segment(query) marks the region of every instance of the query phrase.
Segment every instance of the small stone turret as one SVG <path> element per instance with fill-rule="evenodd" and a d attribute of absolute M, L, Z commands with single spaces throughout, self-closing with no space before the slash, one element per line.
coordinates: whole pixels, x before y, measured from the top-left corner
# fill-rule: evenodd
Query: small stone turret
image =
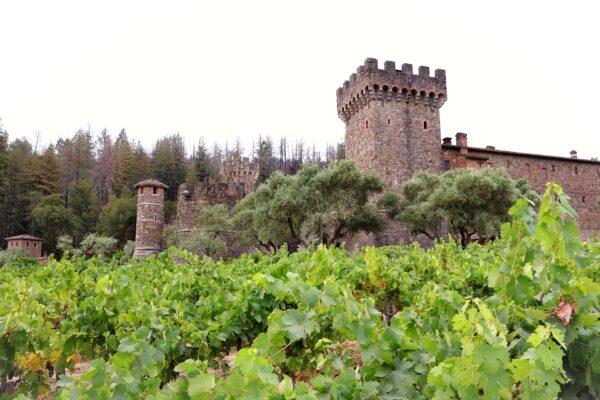
<path fill-rule="evenodd" d="M 158 180 L 152 179 L 139 182 L 135 186 L 137 193 L 137 211 L 136 234 L 134 258 L 147 257 L 159 253 L 162 248 L 162 232 L 164 225 L 164 198 L 165 192 L 168 186 Z"/>

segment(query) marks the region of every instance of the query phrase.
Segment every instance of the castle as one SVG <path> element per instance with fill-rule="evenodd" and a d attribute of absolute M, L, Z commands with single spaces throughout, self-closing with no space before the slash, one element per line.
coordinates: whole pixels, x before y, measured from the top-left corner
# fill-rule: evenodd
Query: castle
<path fill-rule="evenodd" d="M 437 69 L 432 77 L 429 68 L 421 66 L 415 75 L 411 64 L 403 64 L 398 71 L 393 61 L 385 61 L 383 69 L 378 69 L 378 60 L 368 57 L 364 62 L 337 91 L 337 108 L 339 116 L 346 124 L 345 142 L 347 158 L 354 160 L 362 171 L 375 171 L 394 189 L 399 189 L 403 183 L 419 171 L 441 172 L 453 168 L 483 168 L 488 167 L 504 169 L 514 178 L 526 178 L 536 192 L 542 193 L 548 180 L 560 184 L 571 197 L 573 206 L 579 214 L 579 221 L 582 237 L 587 240 L 600 232 L 600 210 L 596 201 L 600 195 L 600 161 L 579 159 L 573 150 L 569 157 L 562 157 L 498 150 L 491 146 L 484 148 L 469 147 L 466 133 L 457 133 L 455 142 L 450 138 L 441 139 L 440 109 L 447 99 L 446 75 L 444 70 Z M 406 227 L 391 222 L 389 229 L 369 239 L 377 245 L 391 244 L 414 239 Z"/>
<path fill-rule="evenodd" d="M 440 109 L 447 99 L 446 72 L 437 68 L 432 77 L 428 67 L 420 66 L 416 75 L 411 64 L 403 64 L 399 70 L 393 61 L 386 61 L 381 70 L 376 59 L 368 58 L 337 91 L 337 113 L 346 126 L 345 139 L 346 157 L 355 161 L 361 172 L 374 171 L 394 190 L 399 190 L 404 183 L 419 171 L 441 172 L 454 168 L 484 168 L 488 167 L 504 169 L 514 178 L 526 178 L 536 192 L 542 193 L 548 180 L 560 184 L 571 197 L 572 205 L 578 213 L 582 239 L 588 239 L 600 233 L 600 207 L 596 204 L 600 193 L 600 161 L 579 159 L 573 150 L 568 157 L 563 157 L 498 150 L 491 146 L 485 148 L 469 147 L 466 133 L 456 133 L 454 144 L 451 137 L 441 137 Z M 209 181 L 198 184 L 195 188 L 180 187 L 177 208 L 177 220 L 184 229 L 191 229 L 196 218 L 205 208 L 217 204 L 226 204 L 230 207 L 255 188 L 259 169 L 247 159 L 225 161 L 220 176 L 215 182 Z M 383 233 L 359 236 L 353 245 L 383 245 L 422 239 L 411 235 L 408 227 L 389 220 L 388 227 Z"/>

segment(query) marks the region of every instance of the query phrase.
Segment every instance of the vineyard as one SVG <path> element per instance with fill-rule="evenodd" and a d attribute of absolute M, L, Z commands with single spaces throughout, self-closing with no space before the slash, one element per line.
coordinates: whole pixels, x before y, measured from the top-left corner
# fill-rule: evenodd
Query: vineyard
<path fill-rule="evenodd" d="M 344 249 L 320 247 L 288 254 L 285 249 L 269 256 L 256 253 L 229 261 L 211 261 L 172 248 L 154 258 L 119 265 L 118 260 L 51 260 L 43 266 L 15 262 L 0 269 L 0 398 L 114 399 L 390 399 L 598 399 L 600 395 L 600 243 L 580 243 L 573 209 L 559 186 L 549 185 L 537 214 L 525 200 L 519 200 L 511 210 L 512 221 L 502 226 L 502 238 L 485 246 L 473 244 L 464 249 L 450 240 L 425 250 L 416 245 L 369 248 L 350 256 Z"/>

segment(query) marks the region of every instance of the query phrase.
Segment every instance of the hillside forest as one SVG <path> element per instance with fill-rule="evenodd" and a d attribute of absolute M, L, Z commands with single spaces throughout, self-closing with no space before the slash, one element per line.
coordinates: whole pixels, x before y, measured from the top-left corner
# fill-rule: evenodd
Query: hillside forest
<path fill-rule="evenodd" d="M 315 146 L 307 146 L 302 141 L 292 142 L 284 137 L 277 144 L 269 137 L 257 136 L 250 149 L 243 148 L 239 139 L 235 143 L 222 145 L 218 143 L 209 146 L 200 137 L 191 151 L 187 151 L 182 136 L 178 134 L 167 135 L 158 139 L 149 150 L 138 141 L 130 139 L 124 129 L 112 136 L 105 128 L 98 133 L 87 130 L 79 130 L 70 136 L 60 138 L 55 142 L 43 147 L 34 140 L 10 136 L 3 128 L 0 119 L 0 249 L 7 247 L 4 238 L 24 233 L 33 234 L 44 239 L 44 248 L 47 253 L 55 251 L 60 236 L 69 236 L 77 246 L 89 233 L 96 232 L 101 235 L 117 239 L 120 246 L 134 239 L 136 202 L 133 187 L 139 181 L 150 177 L 157 178 L 169 186 L 165 206 L 167 221 L 173 215 L 178 187 L 184 182 L 191 184 L 217 175 L 222 161 L 227 158 L 245 156 L 252 157 L 259 167 L 259 180 L 264 181 L 274 171 L 279 170 L 286 174 L 293 174 L 304 164 L 325 164 L 334 159 L 344 158 L 343 146 L 327 146 L 325 152 L 318 151 Z"/>

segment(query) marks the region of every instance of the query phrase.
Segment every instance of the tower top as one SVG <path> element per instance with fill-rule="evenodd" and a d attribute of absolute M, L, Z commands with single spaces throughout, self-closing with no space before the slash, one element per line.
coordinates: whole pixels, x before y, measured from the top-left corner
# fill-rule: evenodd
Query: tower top
<path fill-rule="evenodd" d="M 339 117 L 346 122 L 358 109 L 367 104 L 372 100 L 381 100 L 414 102 L 428 105 L 432 107 L 441 107 L 447 98 L 446 77 L 445 69 L 436 69 L 434 76 L 430 76 L 430 67 L 420 66 L 417 74 L 413 74 L 413 64 L 402 64 L 401 69 L 397 69 L 394 61 L 385 61 L 383 69 L 379 69 L 377 58 L 367 58 L 362 66 L 358 67 L 357 72 L 352 74 L 337 91 L 337 105 Z"/>
<path fill-rule="evenodd" d="M 148 179 L 139 182 L 135 184 L 134 188 L 143 187 L 161 187 L 168 190 L 168 186 L 158 180 L 154 179 Z"/>

